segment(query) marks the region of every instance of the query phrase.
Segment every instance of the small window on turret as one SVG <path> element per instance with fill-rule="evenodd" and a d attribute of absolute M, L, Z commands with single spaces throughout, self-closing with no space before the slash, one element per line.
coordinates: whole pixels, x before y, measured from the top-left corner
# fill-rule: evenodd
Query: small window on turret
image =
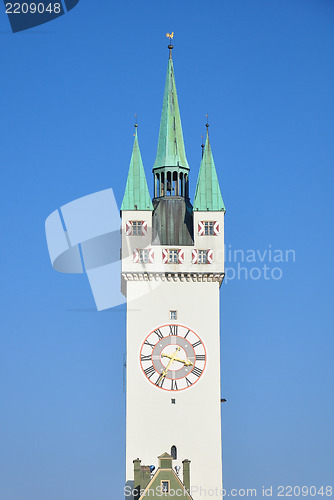
<path fill-rule="evenodd" d="M 198 235 L 201 236 L 217 236 L 220 232 L 220 226 L 218 221 L 199 221 L 198 224 Z"/>
<path fill-rule="evenodd" d="M 214 222 L 212 221 L 204 221 L 204 234 L 207 235 L 214 235 Z"/>
<path fill-rule="evenodd" d="M 132 234 L 135 235 L 142 235 L 142 221 L 132 221 Z"/>
<path fill-rule="evenodd" d="M 147 235 L 148 231 L 148 225 L 147 221 L 141 221 L 135 220 L 133 221 L 126 221 L 125 228 L 125 232 L 126 236 L 143 236 Z"/>

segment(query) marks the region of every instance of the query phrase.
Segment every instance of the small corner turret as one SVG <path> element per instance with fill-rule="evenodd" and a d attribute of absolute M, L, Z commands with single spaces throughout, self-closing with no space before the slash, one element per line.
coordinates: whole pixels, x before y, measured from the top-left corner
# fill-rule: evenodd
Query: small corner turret
<path fill-rule="evenodd" d="M 225 212 L 225 207 L 221 193 L 219 183 L 211 149 L 208 129 L 210 124 L 206 123 L 207 132 L 206 141 L 202 157 L 197 183 L 193 207 L 193 211 L 221 211 Z"/>
<path fill-rule="evenodd" d="M 125 191 L 121 207 L 121 211 L 142 210 L 153 210 L 153 206 L 151 200 L 149 192 L 141 155 L 138 141 L 137 126 L 136 122 L 135 127 L 134 141 L 133 148 Z"/>
<path fill-rule="evenodd" d="M 121 207 L 122 223 L 122 245 L 121 252 L 122 270 L 124 270 L 124 263 L 132 260 L 139 262 L 141 249 L 146 248 L 151 244 L 152 234 L 152 215 L 153 207 L 149 192 L 145 173 L 138 141 L 137 124 L 135 122 L 135 129 L 133 149 L 130 164 L 125 192 Z M 121 287 L 122 292 L 126 297 L 126 283 L 122 274 Z M 149 255 L 149 250 L 147 250 L 147 260 L 152 259 L 152 251 Z M 134 237 L 129 240 L 128 236 Z M 146 254 L 146 249 L 143 253 Z"/>

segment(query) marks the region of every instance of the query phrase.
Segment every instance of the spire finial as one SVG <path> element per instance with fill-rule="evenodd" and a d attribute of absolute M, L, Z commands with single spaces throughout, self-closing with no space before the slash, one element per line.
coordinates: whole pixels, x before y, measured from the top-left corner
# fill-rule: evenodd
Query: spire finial
<path fill-rule="evenodd" d="M 172 59 L 172 51 L 173 47 L 172 43 L 171 43 L 174 36 L 174 32 L 170 32 L 172 33 L 166 33 L 166 37 L 169 38 L 169 46 L 168 44 L 169 52 L 169 58 Z"/>
<path fill-rule="evenodd" d="M 133 135 L 135 138 L 137 135 L 137 129 L 138 125 L 137 120 L 137 114 L 135 114 L 135 121 L 134 125 L 135 129 L 135 133 Z"/>
<path fill-rule="evenodd" d="M 204 146 L 203 139 L 203 135 L 201 136 L 202 140 L 201 146 L 202 150 L 202 157 L 203 159 L 205 144 Z"/>
<path fill-rule="evenodd" d="M 206 124 L 207 136 L 209 132 L 208 130 L 209 128 L 208 115 L 208 114 L 206 114 Z"/>

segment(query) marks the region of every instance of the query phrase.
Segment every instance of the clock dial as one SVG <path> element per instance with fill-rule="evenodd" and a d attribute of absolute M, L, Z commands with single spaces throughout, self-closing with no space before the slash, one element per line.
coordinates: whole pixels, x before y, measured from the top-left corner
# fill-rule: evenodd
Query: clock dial
<path fill-rule="evenodd" d="M 168 324 L 159 327 L 151 332 L 146 338 L 141 346 L 140 355 L 140 362 L 143 372 L 148 380 L 158 388 L 170 391 L 178 391 L 186 389 L 197 383 L 204 371 L 206 364 L 206 350 L 203 342 L 197 334 L 192 330 L 182 325 L 172 324 Z"/>

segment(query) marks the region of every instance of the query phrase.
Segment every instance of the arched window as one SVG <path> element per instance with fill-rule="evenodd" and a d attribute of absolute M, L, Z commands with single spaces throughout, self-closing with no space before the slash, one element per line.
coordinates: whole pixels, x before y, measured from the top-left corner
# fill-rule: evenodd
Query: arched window
<path fill-rule="evenodd" d="M 178 459 L 177 458 L 177 449 L 175 445 L 174 444 L 171 448 L 171 455 L 174 460 Z"/>

